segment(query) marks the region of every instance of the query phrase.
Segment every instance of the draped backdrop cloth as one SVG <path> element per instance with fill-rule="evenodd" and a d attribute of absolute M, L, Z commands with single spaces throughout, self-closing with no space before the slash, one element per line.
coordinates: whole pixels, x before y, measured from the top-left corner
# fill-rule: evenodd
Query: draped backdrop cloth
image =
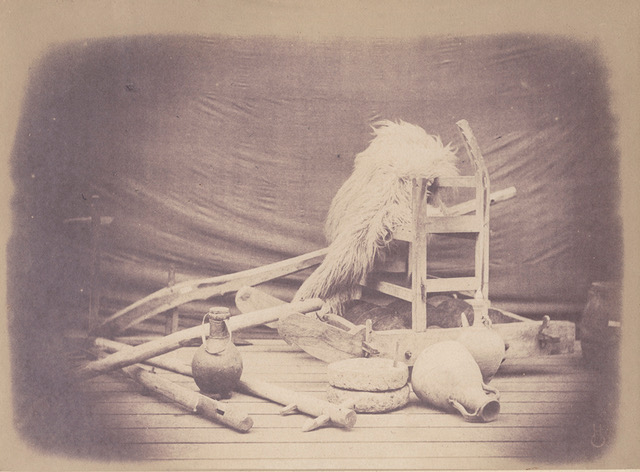
<path fill-rule="evenodd" d="M 459 147 L 458 156 L 466 158 L 455 123 L 465 118 L 475 133 L 489 170 L 492 192 L 515 185 L 517 197 L 491 207 L 490 298 L 494 304 L 525 316 L 575 319 L 583 308 L 591 282 L 621 276 L 618 157 L 615 122 L 611 113 L 607 65 L 596 44 L 549 36 L 503 35 L 482 37 L 429 37 L 407 40 L 305 40 L 262 37 L 255 38 L 167 36 L 111 38 L 54 45 L 32 66 L 11 159 L 11 175 L 14 183 L 12 235 L 8 250 L 10 303 L 21 308 L 21 316 L 59 323 L 88 307 L 91 243 L 89 223 L 67 220 L 89 216 L 90 196 L 99 195 L 100 214 L 114 218 L 110 225 L 102 225 L 100 268 L 104 317 L 167 285 L 167 270 L 173 265 L 178 282 L 248 269 L 326 247 L 322 228 L 332 198 L 351 173 L 355 155 L 365 149 L 372 137 L 370 124 L 382 119 L 405 120 Z M 429 247 L 429 266 L 435 275 L 464 275 L 473 270 L 473 245 L 468 239 L 435 237 Z M 309 271 L 271 285 L 282 298 L 291 297 Z M 472 198 L 462 191 L 450 195 L 450 204 Z"/>

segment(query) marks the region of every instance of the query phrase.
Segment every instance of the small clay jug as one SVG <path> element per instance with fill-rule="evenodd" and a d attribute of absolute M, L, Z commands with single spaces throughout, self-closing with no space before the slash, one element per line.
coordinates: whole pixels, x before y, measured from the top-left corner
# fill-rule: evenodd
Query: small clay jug
<path fill-rule="evenodd" d="M 456 340 L 464 345 L 472 355 L 479 367 L 483 377 L 483 381 L 487 383 L 492 379 L 505 359 L 506 347 L 504 340 L 498 332 L 490 327 L 481 325 L 473 327 L 465 328 L 463 333 Z"/>
<path fill-rule="evenodd" d="M 243 368 L 242 359 L 238 350 L 233 343 L 226 321 L 230 316 L 229 308 L 223 307 L 213 307 L 203 318 L 203 324 L 208 317 L 210 328 L 209 337 L 202 336 L 202 344 L 197 350 L 192 360 L 192 374 L 195 382 L 203 393 L 216 394 L 224 398 L 228 398 L 240 379 Z"/>
<path fill-rule="evenodd" d="M 452 412 L 459 412 L 467 422 L 490 422 L 496 419 L 500 410 L 499 397 L 498 391 L 490 387 L 483 382 L 481 371 L 473 357 L 464 345 L 457 341 L 444 341 L 432 345 L 428 347 L 418 355 L 412 369 L 411 383 L 415 394 L 422 400 L 438 408 Z"/>

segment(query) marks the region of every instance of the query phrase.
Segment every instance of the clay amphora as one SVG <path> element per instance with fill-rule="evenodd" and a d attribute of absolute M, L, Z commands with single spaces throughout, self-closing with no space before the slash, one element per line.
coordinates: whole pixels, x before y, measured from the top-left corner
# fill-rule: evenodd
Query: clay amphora
<path fill-rule="evenodd" d="M 483 422 L 490 422 L 497 418 L 500 408 L 498 391 L 490 387 L 483 382 L 481 371 L 473 357 L 464 345 L 457 341 L 444 341 L 432 345 L 428 347 L 418 355 L 412 370 L 411 383 L 415 394 L 422 400 L 436 407 L 446 411 L 459 412 L 466 421 Z"/>
<path fill-rule="evenodd" d="M 208 317 L 210 326 L 210 332 L 208 337 L 203 336 L 201 345 L 197 350 L 192 360 L 192 375 L 200 390 L 206 393 L 215 394 L 228 398 L 240 379 L 243 368 L 242 359 L 238 350 L 233 343 L 226 322 L 230 315 L 228 308 L 222 307 L 214 307 L 203 317 L 203 324 Z"/>
<path fill-rule="evenodd" d="M 505 343 L 501 335 L 492 328 L 481 325 L 480 326 L 467 328 L 464 333 L 457 338 L 457 341 L 464 345 L 474 358 L 480 369 L 484 382 L 488 383 L 493 377 L 498 370 L 505 358 L 506 348 Z"/>

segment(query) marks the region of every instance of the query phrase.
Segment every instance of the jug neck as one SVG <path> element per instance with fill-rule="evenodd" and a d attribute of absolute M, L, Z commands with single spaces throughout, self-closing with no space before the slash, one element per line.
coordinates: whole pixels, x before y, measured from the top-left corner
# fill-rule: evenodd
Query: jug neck
<path fill-rule="evenodd" d="M 225 350 L 231 343 L 231 334 L 228 328 L 226 321 L 230 316 L 229 309 L 224 307 L 212 307 L 205 316 L 203 321 L 208 318 L 209 324 L 209 335 L 205 340 L 203 334 L 203 344 L 207 353 L 214 354 L 218 354 Z"/>

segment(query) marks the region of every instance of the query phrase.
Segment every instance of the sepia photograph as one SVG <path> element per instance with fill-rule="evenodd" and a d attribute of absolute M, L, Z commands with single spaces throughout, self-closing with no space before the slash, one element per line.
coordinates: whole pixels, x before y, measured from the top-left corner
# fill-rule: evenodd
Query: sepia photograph
<path fill-rule="evenodd" d="M 633 1 L 444 1 L 356 0 L 313 2 L 295 0 L 83 1 L 0 1 L 3 118 L 2 123 L 4 272 L 1 470 L 199 470 L 216 471 L 355 470 L 639 470 L 638 249 L 640 5 Z"/>

